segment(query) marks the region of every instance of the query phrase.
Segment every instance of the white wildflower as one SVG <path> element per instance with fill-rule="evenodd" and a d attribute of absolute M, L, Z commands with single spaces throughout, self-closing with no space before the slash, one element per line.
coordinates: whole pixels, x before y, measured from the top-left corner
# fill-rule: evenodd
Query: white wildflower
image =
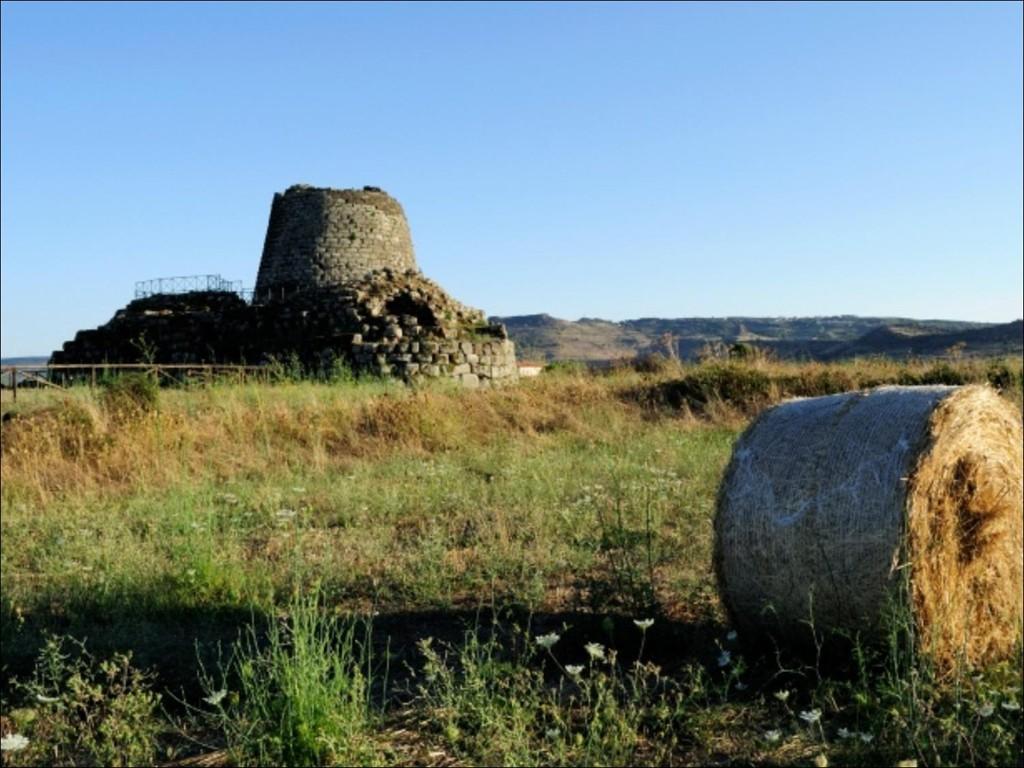
<path fill-rule="evenodd" d="M 777 729 L 772 729 L 765 732 L 763 736 L 766 741 L 770 743 L 775 743 L 779 741 L 781 737 L 781 731 Z"/>
<path fill-rule="evenodd" d="M 585 650 L 592 659 L 605 660 L 605 650 L 604 646 L 598 643 L 591 643 L 586 644 L 584 647 Z"/>
<path fill-rule="evenodd" d="M 560 734 L 560 730 L 556 728 L 550 728 L 552 729 L 547 729 L 545 733 L 546 737 L 550 740 L 554 740 L 558 738 Z"/>
<path fill-rule="evenodd" d="M 738 637 L 736 630 L 730 630 L 726 635 L 726 640 L 730 642 L 736 641 Z"/>
<path fill-rule="evenodd" d="M 848 739 L 854 737 L 855 733 L 851 731 L 844 727 L 840 727 L 838 731 L 838 737 L 841 739 Z"/>
<path fill-rule="evenodd" d="M 731 652 L 723 649 L 719 655 L 717 659 L 717 663 L 719 667 L 724 667 L 728 666 L 731 661 Z"/>
<path fill-rule="evenodd" d="M 29 739 L 23 735 L 15 733 L 4 737 L 0 741 L 0 751 L 5 752 L 15 752 L 25 749 L 29 743 Z"/>
<path fill-rule="evenodd" d="M 550 650 L 559 640 L 561 636 L 553 632 L 543 635 L 537 636 L 535 639 L 536 644 L 546 650 Z"/>
<path fill-rule="evenodd" d="M 995 710 L 994 706 L 990 703 L 987 702 L 979 707 L 978 707 L 977 711 L 978 715 L 984 718 L 988 718 L 993 714 Z"/>
<path fill-rule="evenodd" d="M 788 699 L 790 695 L 790 690 L 779 690 L 774 693 L 774 697 L 781 702 L 785 703 Z"/>
<path fill-rule="evenodd" d="M 810 710 L 800 712 L 799 717 L 810 725 L 817 723 L 820 719 L 822 713 L 820 709 L 815 708 Z"/>
<path fill-rule="evenodd" d="M 212 706 L 217 706 L 227 695 L 227 688 L 223 688 L 202 699 L 204 701 Z"/>
<path fill-rule="evenodd" d="M 859 739 L 865 744 L 868 744 L 872 742 L 874 738 L 873 734 L 865 732 L 860 732 L 858 735 Z"/>
<path fill-rule="evenodd" d="M 569 676 L 575 678 L 580 676 L 584 668 L 582 665 L 566 665 L 565 670 Z"/>
<path fill-rule="evenodd" d="M 634 619 L 633 622 L 642 632 L 646 632 L 654 623 L 654 618 L 649 618 L 647 619 L 641 619 L 643 620 Z"/>

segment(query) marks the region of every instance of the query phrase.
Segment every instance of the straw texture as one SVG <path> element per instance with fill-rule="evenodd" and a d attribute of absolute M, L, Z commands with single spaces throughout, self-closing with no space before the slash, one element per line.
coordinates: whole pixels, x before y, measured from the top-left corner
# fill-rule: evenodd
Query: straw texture
<path fill-rule="evenodd" d="M 882 387 L 867 391 L 789 401 L 765 412 L 739 439 L 720 491 L 715 524 L 715 562 L 721 594 L 734 622 L 745 632 L 767 632 L 781 640 L 802 638 L 812 620 L 816 630 L 843 630 L 871 641 L 883 638 L 885 618 L 894 605 L 910 609 L 919 649 L 945 668 L 961 660 L 978 664 L 1010 653 L 1022 623 L 1024 536 L 1022 431 L 1019 411 L 987 387 L 927 387 Z"/>

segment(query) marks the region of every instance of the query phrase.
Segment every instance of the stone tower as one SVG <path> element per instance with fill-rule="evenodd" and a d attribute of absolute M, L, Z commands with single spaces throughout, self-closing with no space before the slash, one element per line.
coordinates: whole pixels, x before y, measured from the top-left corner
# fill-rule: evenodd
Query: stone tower
<path fill-rule="evenodd" d="M 249 303 L 228 289 L 160 293 L 136 298 L 100 328 L 81 331 L 51 356 L 52 363 L 144 362 L 139 340 L 147 340 L 146 361 L 183 364 L 237 363 L 258 364 L 295 359 L 306 371 L 336 374 L 339 361 L 358 372 L 407 380 L 449 378 L 469 387 L 490 387 L 518 378 L 514 344 L 502 324 L 488 321 L 482 311 L 463 305 L 418 271 L 406 217 L 399 203 L 377 187 L 344 190 L 296 185 L 274 196 L 253 302 Z"/>
<path fill-rule="evenodd" d="M 365 187 L 361 190 L 321 188 L 297 184 L 274 197 L 255 289 L 257 300 L 286 296 L 305 289 L 336 288 L 360 279 L 374 270 L 389 268 L 397 272 L 418 271 L 408 225 L 401 204 L 376 187 Z"/>

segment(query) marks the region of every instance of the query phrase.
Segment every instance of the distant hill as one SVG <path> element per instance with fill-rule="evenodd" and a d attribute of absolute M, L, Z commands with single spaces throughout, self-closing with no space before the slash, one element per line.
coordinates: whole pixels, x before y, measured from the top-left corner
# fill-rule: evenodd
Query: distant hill
<path fill-rule="evenodd" d="M 1005 324 L 940 333 L 919 333 L 901 326 L 882 326 L 871 331 L 853 342 L 844 345 L 832 353 L 832 358 L 861 356 L 879 354 L 894 357 L 918 356 L 923 357 L 941 355 L 955 349 L 969 355 L 990 355 L 1021 354 L 1024 335 L 1024 321 L 1018 320 Z"/>
<path fill-rule="evenodd" d="M 693 359 L 708 345 L 731 345 L 740 341 L 773 351 L 778 357 L 829 360 L 858 356 L 881 355 L 893 357 L 942 355 L 956 345 L 966 355 L 1019 354 L 1024 350 L 1021 320 L 999 325 L 959 321 L 847 316 L 796 318 L 645 318 L 616 322 L 593 318 L 567 321 L 544 314 L 493 318 L 506 324 L 521 359 L 602 361 L 665 351 L 667 342 L 672 344 L 681 358 Z"/>
<path fill-rule="evenodd" d="M 6 366 L 15 365 L 45 365 L 48 359 L 48 356 L 24 356 L 22 357 L 14 357 L 0 358 L 0 365 Z"/>
<path fill-rule="evenodd" d="M 45 365 L 48 359 L 47 357 L 35 356 L 24 356 L 22 357 L 16 357 L 0 358 L 0 366 L 26 366 Z M 0 375 L 0 386 L 7 388 L 13 386 L 13 378 L 11 373 L 7 372 Z M 19 386 L 29 378 L 31 378 L 20 372 L 17 375 Z"/>

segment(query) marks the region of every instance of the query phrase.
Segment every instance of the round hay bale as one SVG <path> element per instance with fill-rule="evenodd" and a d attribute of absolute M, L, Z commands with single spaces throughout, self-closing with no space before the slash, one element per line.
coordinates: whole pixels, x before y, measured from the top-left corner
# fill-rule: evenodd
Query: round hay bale
<path fill-rule="evenodd" d="M 724 603 L 736 626 L 745 632 L 768 633 L 783 641 L 806 640 L 811 623 L 818 633 L 836 630 L 872 643 L 885 639 L 893 608 L 908 617 L 917 650 L 946 670 L 962 660 L 974 665 L 1007 656 L 1012 650 L 1022 624 L 1024 537 L 1022 431 L 1019 410 L 985 386 L 890 387 L 787 402 L 764 412 L 738 440 L 719 493 L 715 525 L 715 566 Z"/>

